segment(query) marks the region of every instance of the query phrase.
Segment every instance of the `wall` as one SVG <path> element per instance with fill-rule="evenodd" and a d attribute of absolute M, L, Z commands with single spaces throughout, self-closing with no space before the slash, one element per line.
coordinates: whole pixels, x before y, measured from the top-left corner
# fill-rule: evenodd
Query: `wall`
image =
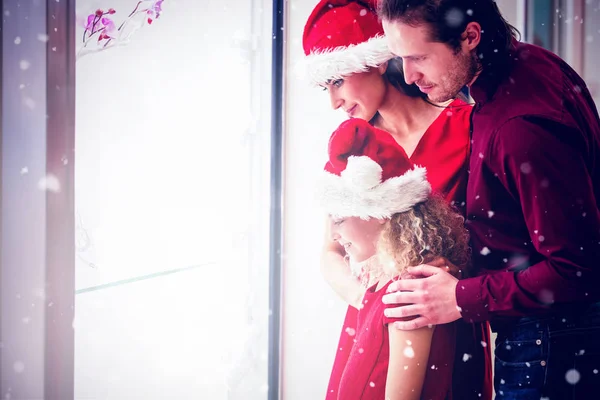
<path fill-rule="evenodd" d="M 319 269 L 319 251 L 323 241 L 324 217 L 313 198 L 316 175 L 322 170 L 326 158 L 327 142 L 331 133 L 345 117 L 342 111 L 335 112 L 331 109 L 327 93 L 313 87 L 297 76 L 294 69 L 304 55 L 302 48 L 302 33 L 305 22 L 317 1 L 313 0 L 288 0 L 287 5 L 287 72 L 285 113 L 286 117 L 285 165 L 285 256 L 283 291 L 284 296 L 283 311 L 283 398 L 287 400 L 319 399 L 324 397 L 329 376 L 346 307 L 324 281 Z"/>

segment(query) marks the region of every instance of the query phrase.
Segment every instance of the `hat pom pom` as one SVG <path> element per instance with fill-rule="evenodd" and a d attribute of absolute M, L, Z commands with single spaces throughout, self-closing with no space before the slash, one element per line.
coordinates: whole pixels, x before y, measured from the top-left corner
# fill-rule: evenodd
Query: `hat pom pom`
<path fill-rule="evenodd" d="M 341 174 L 345 181 L 351 186 L 357 189 L 367 190 L 372 189 L 381 184 L 382 174 L 382 167 L 370 158 L 365 156 L 350 156 L 346 168 Z"/>

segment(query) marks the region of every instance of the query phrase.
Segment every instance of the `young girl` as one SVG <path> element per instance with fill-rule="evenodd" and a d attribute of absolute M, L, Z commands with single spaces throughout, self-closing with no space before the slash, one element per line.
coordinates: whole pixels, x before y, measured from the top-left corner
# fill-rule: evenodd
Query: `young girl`
<path fill-rule="evenodd" d="M 356 330 L 350 333 L 354 341 L 338 382 L 331 382 L 328 397 L 345 400 L 358 399 L 435 399 L 451 399 L 454 352 L 456 337 L 456 324 L 434 326 L 414 331 L 401 331 L 394 328 L 385 314 L 386 305 L 380 301 L 392 279 L 400 279 L 404 268 L 421 264 L 435 257 L 443 257 L 462 269 L 467 268 L 470 255 L 464 220 L 443 198 L 431 193 L 431 184 L 427 181 L 425 168 L 414 166 L 405 152 L 388 133 L 375 128 L 362 119 L 350 119 L 341 124 L 331 137 L 329 144 L 329 160 L 319 186 L 320 199 L 329 216 L 331 240 L 342 246 L 352 261 L 377 260 L 368 264 L 366 291 L 359 308 Z"/>
<path fill-rule="evenodd" d="M 429 181 L 434 191 L 439 193 L 449 202 L 460 206 L 464 205 L 470 141 L 469 133 L 471 106 L 458 99 L 444 106 L 430 103 L 415 85 L 407 85 L 401 73 L 401 66 L 388 49 L 381 25 L 372 7 L 372 1 L 341 0 L 322 0 L 316 6 L 308 19 L 304 29 L 303 44 L 305 55 L 305 71 L 314 85 L 325 90 L 330 97 L 332 108 L 344 110 L 348 116 L 367 120 L 374 126 L 390 133 L 398 144 L 403 147 L 412 162 L 427 167 Z M 460 321 L 455 325 L 459 333 L 457 337 L 453 394 L 457 400 L 491 400 L 491 355 L 488 347 L 481 346 L 489 341 L 489 330 L 487 324 L 470 324 Z M 349 305 L 338 345 L 328 393 L 338 381 L 343 367 L 346 363 L 354 338 L 347 333 L 355 330 L 357 309 L 361 304 L 366 289 L 355 275 L 363 273 L 358 266 L 345 260 L 345 251 L 339 244 L 328 239 L 332 233 L 327 232 L 323 247 L 321 269 L 326 281 Z M 469 358 L 467 363 L 463 359 L 465 353 Z M 353 276 L 350 265 L 355 267 Z"/>

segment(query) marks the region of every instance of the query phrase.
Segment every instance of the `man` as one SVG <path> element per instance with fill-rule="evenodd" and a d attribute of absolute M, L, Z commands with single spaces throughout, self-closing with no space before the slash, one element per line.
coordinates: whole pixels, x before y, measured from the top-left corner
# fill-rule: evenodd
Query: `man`
<path fill-rule="evenodd" d="M 411 273 L 425 278 L 398 281 L 384 299 L 385 303 L 410 304 L 390 310 L 390 317 L 415 317 L 409 321 L 395 323 L 398 329 L 415 329 L 431 324 L 444 324 L 461 318 L 470 322 L 490 321 L 493 331 L 497 332 L 495 371 L 495 388 L 498 399 L 586 399 L 600 391 L 600 324 L 600 125 L 597 110 L 583 80 L 560 58 L 544 49 L 517 41 L 515 29 L 506 22 L 493 0 L 380 0 L 378 11 L 392 52 L 402 59 L 406 83 L 415 83 L 432 101 L 442 102 L 456 96 L 466 84 L 476 104 L 472 115 L 472 144 L 467 192 L 467 226 L 471 234 L 474 270 L 477 276 L 459 281 L 440 268 L 424 265 L 409 269 Z"/>

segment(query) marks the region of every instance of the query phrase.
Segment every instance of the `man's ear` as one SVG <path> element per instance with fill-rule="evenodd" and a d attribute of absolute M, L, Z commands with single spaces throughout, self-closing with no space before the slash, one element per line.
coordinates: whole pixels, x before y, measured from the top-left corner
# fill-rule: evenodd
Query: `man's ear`
<path fill-rule="evenodd" d="M 466 27 L 462 35 L 461 36 L 463 49 L 467 51 L 472 51 L 478 46 L 481 41 L 481 36 L 482 30 L 480 24 L 476 22 L 470 22 Z"/>

